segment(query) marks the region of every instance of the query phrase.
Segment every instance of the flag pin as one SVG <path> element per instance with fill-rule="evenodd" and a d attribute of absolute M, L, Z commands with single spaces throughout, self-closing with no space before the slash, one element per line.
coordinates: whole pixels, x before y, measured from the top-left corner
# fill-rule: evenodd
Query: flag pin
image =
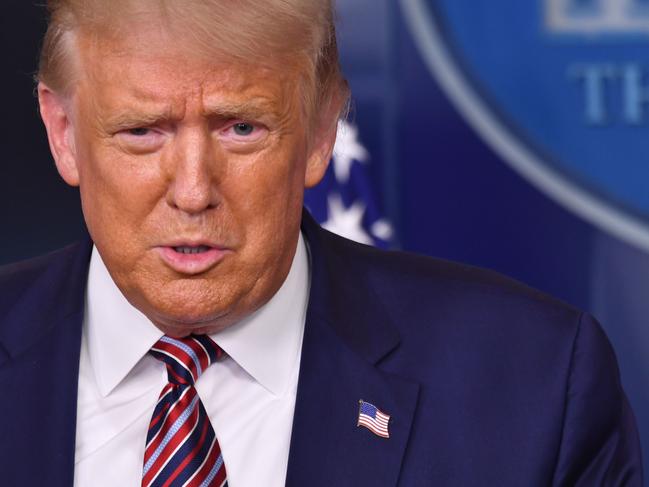
<path fill-rule="evenodd" d="M 389 431 L 390 415 L 383 412 L 374 405 L 361 399 L 359 402 L 359 412 L 358 416 L 357 427 L 363 426 L 376 435 L 385 438 L 390 438 Z"/>

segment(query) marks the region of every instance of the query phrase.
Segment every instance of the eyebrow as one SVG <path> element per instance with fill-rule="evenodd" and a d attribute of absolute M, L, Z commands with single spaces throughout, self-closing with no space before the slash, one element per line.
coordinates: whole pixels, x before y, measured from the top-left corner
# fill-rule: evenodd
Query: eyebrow
<path fill-rule="evenodd" d="M 252 120 L 262 118 L 277 118 L 278 114 L 270 107 L 268 103 L 261 104 L 253 103 L 233 103 L 231 104 L 221 104 L 217 106 L 208 107 L 203 111 L 203 115 L 209 118 L 230 119 L 248 119 Z M 134 111 L 132 112 L 126 111 L 110 117 L 106 120 L 106 124 L 110 127 L 118 128 L 154 125 L 163 122 L 168 122 L 175 119 L 170 110 L 163 111 L 141 112 Z"/>
<path fill-rule="evenodd" d="M 207 102 L 203 115 L 212 118 L 231 119 L 235 118 L 246 119 L 256 119 L 264 117 L 276 117 L 280 116 L 277 110 L 277 105 L 262 98 L 249 100 L 244 102 L 238 102 L 226 103 L 221 101 L 211 105 Z"/>
<path fill-rule="evenodd" d="M 173 120 L 170 110 L 164 110 L 164 111 L 144 113 L 135 111 L 131 112 L 126 111 L 110 117 L 106 120 L 106 124 L 110 127 L 121 128 L 126 127 L 143 126 L 154 125 L 161 122 Z"/>
<path fill-rule="evenodd" d="M 285 116 L 284 111 L 281 111 L 281 106 L 263 97 L 258 97 L 239 102 L 233 101 L 216 100 L 212 104 L 207 100 L 202 115 L 208 118 L 226 120 L 233 119 L 270 121 L 271 120 L 283 120 Z M 121 130 L 127 128 L 143 126 L 152 126 L 157 124 L 176 121 L 179 117 L 173 113 L 171 106 L 147 109 L 127 108 L 107 118 L 104 125 L 111 130 Z"/>

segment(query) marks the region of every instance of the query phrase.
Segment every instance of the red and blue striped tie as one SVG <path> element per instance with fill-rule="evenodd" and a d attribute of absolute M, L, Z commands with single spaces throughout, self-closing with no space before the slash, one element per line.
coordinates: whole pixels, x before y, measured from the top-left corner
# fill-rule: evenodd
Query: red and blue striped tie
<path fill-rule="evenodd" d="M 219 444 L 204 407 L 194 386 L 203 371 L 222 356 L 223 351 L 206 335 L 193 336 L 177 339 L 164 336 L 153 346 L 149 353 L 166 364 L 169 383 L 163 388 L 152 416 L 148 432 L 144 460 L 142 487 L 227 487 L 226 471 Z"/>

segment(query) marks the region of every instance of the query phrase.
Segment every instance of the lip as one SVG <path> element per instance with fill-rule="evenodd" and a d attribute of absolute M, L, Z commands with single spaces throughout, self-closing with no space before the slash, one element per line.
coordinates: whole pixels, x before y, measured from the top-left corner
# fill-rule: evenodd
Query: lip
<path fill-rule="evenodd" d="M 230 250 L 207 242 L 173 242 L 173 243 L 156 247 L 155 249 L 165 264 L 175 271 L 181 274 L 191 275 L 195 275 L 203 273 L 211 269 L 221 261 Z M 192 254 L 185 254 L 177 252 L 174 248 L 181 247 L 200 247 L 201 245 L 210 249 L 200 253 Z"/>

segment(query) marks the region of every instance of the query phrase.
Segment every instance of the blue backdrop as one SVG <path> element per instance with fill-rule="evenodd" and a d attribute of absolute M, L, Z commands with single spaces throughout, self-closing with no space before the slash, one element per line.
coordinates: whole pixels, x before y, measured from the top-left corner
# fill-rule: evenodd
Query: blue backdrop
<path fill-rule="evenodd" d="M 617 351 L 625 387 L 636 413 L 644 444 L 649 446 L 649 356 L 649 332 L 644 324 L 648 306 L 649 256 L 644 222 L 647 214 L 649 175 L 644 148 L 648 128 L 644 113 L 649 97 L 643 66 L 649 33 L 647 1 L 536 0 L 532 2 L 460 0 L 339 0 L 339 34 L 343 65 L 354 94 L 354 106 L 343 144 L 322 188 L 307 196 L 309 205 L 321 221 L 336 222 L 357 236 L 384 246 L 392 246 L 483 266 L 503 272 L 594 313 L 602 322 Z M 2 59 L 8 64 L 2 84 L 5 109 L 0 132 L 3 150 L 0 199 L 0 263 L 11 262 L 57 248 L 77 238 L 82 227 L 77 191 L 66 188 L 55 173 L 37 115 L 31 80 L 43 24 L 42 9 L 22 0 L 9 0 L 0 24 Z M 608 12 L 609 4 L 627 4 L 630 14 Z M 649 471 L 649 456 L 646 452 L 645 469 Z"/>

